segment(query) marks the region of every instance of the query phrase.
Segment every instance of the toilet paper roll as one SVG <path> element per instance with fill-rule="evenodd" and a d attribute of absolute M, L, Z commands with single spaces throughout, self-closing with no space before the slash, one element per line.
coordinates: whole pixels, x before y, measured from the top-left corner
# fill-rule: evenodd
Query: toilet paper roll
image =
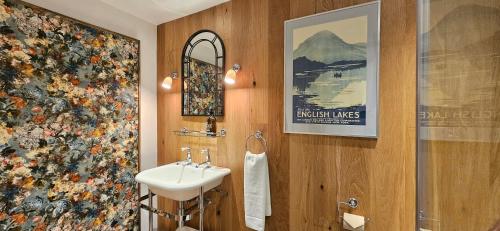
<path fill-rule="evenodd" d="M 343 216 L 343 227 L 345 230 L 360 231 L 364 231 L 365 222 L 365 218 L 362 216 L 352 214 L 348 213 L 344 213 Z"/>

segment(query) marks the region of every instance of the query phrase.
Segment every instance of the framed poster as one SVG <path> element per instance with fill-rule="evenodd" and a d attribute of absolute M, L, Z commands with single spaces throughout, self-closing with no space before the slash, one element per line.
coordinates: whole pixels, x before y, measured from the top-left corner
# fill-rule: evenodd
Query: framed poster
<path fill-rule="evenodd" d="M 288 21 L 285 22 L 285 124 L 284 129 L 286 133 L 293 133 L 376 138 L 378 134 L 378 80 L 379 46 L 379 1 L 364 4 Z"/>

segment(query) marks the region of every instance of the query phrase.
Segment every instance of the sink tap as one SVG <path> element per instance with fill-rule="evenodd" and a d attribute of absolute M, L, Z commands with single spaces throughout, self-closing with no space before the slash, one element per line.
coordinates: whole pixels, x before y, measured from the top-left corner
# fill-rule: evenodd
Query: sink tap
<path fill-rule="evenodd" d="M 191 148 L 189 147 L 182 147 L 181 150 L 182 152 L 186 152 L 187 156 L 186 155 L 186 160 L 185 160 L 181 163 L 185 166 L 193 164 L 192 163 Z"/>
<path fill-rule="evenodd" d="M 205 155 L 205 162 L 198 164 L 197 167 L 202 167 L 200 166 L 204 165 L 204 168 L 210 168 L 211 166 L 211 160 L 210 153 L 209 149 L 203 149 L 202 148 L 201 153 Z"/>

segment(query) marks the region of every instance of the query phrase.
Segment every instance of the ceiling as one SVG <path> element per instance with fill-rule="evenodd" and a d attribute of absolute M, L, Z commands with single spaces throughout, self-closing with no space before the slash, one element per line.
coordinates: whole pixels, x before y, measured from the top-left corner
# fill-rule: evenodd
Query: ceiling
<path fill-rule="evenodd" d="M 230 0 L 99 0 L 118 9 L 139 18 L 156 25 L 163 23 L 182 17 L 198 12 L 219 4 L 229 1 Z"/>

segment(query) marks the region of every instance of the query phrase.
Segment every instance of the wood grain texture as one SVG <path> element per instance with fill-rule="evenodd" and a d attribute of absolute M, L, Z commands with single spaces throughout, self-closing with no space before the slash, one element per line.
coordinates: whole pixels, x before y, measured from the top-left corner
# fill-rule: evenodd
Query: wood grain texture
<path fill-rule="evenodd" d="M 290 135 L 290 179 L 295 179 L 290 184 L 290 230 L 340 230 L 337 220 L 338 215 L 335 208 L 337 200 L 344 200 L 353 196 L 360 200 L 360 209 L 351 212 L 371 218 L 366 230 L 414 230 L 415 224 L 415 113 L 416 40 L 415 1 L 405 1 L 389 0 L 382 1 L 381 10 L 380 94 L 379 98 L 380 121 L 379 119 L 380 135 L 378 140 L 294 135 Z M 291 0 L 291 18 L 299 17 L 363 3 L 369 1 L 313 1 Z"/>
<path fill-rule="evenodd" d="M 425 221 L 424 225 L 431 228 L 438 227 L 443 231 L 466 230 L 490 230 L 500 219 L 500 147 L 498 130 L 500 123 L 500 117 L 482 118 L 476 115 L 459 117 L 452 116 L 441 119 L 440 123 L 447 124 L 445 134 L 432 126 L 424 131 L 430 139 L 422 140 L 420 152 L 421 164 L 419 177 L 423 179 L 420 189 L 420 206 L 426 217 L 438 220 L 441 222 Z M 448 103 L 444 104 L 435 95 L 422 102 L 438 106 L 452 108 L 454 114 L 463 112 L 476 113 L 492 112 L 497 116 L 500 112 L 500 84 L 500 56 L 500 2 L 492 0 L 457 0 L 455 1 L 429 1 L 427 16 L 430 23 L 429 46 L 423 64 L 428 68 L 421 78 L 429 82 L 421 90 L 422 97 L 432 95 L 431 90 L 438 89 L 444 95 L 449 95 Z M 467 128 L 466 134 L 459 131 Z M 450 29 L 454 25 L 457 29 Z"/>
<path fill-rule="evenodd" d="M 413 230 L 415 223 L 415 128 L 416 30 L 415 0 L 385 0 L 382 4 L 382 37 L 380 79 L 380 136 L 379 140 L 303 135 L 283 134 L 283 38 L 284 21 L 290 19 L 367 2 L 362 0 L 233 0 L 228 3 L 158 26 L 158 83 L 170 71 L 180 70 L 181 50 L 189 35 L 201 29 L 211 29 L 221 36 L 226 46 L 226 62 L 228 66 L 238 62 L 242 66 L 236 85 L 226 88 L 226 116 L 218 120 L 217 126 L 228 130 L 228 136 L 210 142 L 176 137 L 169 131 L 185 127 L 196 129 L 202 128 L 206 118 L 180 117 L 179 81 L 175 82 L 173 91 L 158 90 L 158 115 L 159 165 L 185 158 L 180 155 L 179 146 L 189 144 L 195 148 L 210 146 L 214 151 L 214 164 L 231 168 L 232 174 L 223 182 L 223 188 L 229 192 L 229 197 L 221 199 L 216 208 L 211 208 L 207 213 L 206 230 L 245 230 L 243 200 L 243 157 L 246 136 L 257 130 L 262 130 L 269 144 L 268 154 L 270 173 L 273 215 L 267 220 L 266 230 L 340 230 L 335 202 L 354 196 L 360 200 L 360 209 L 351 212 L 371 217 L 367 231 L 385 230 L 390 231 Z M 160 230 L 175 230 L 171 223 L 161 220 Z M 162 200 L 162 207 L 175 208 L 169 201 Z M 252 150 L 259 150 L 258 144 L 252 144 Z M 201 155 L 195 151 L 195 159 Z"/>

